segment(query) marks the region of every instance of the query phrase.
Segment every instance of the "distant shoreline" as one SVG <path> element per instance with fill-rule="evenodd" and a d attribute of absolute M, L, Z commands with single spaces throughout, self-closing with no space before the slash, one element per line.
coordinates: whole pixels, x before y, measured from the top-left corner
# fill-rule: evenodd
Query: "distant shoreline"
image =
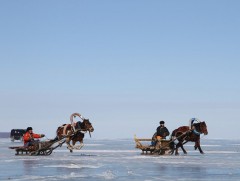
<path fill-rule="evenodd" d="M 0 138 L 9 138 L 10 136 L 10 132 L 0 132 Z"/>

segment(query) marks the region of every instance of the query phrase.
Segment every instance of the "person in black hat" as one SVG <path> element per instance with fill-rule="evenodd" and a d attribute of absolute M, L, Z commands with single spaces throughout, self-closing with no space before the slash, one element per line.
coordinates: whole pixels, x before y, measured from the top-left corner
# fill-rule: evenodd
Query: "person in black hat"
<path fill-rule="evenodd" d="M 32 129 L 33 131 L 32 127 L 28 127 L 26 130 L 26 132 L 23 137 L 24 142 L 24 146 L 30 146 L 35 145 L 33 144 L 37 141 L 35 140 L 33 139 L 35 138 L 41 138 L 45 136 L 44 134 L 37 134 L 33 133 Z"/>
<path fill-rule="evenodd" d="M 170 136 L 168 135 L 170 134 L 168 130 L 165 126 L 164 124 L 166 123 L 164 121 L 160 121 L 160 126 L 158 126 L 157 131 L 157 138 L 160 139 L 166 139 L 166 136 Z"/>
<path fill-rule="evenodd" d="M 152 137 L 151 147 L 152 146 L 156 146 L 158 142 L 158 148 L 160 145 L 161 147 L 161 142 L 159 142 L 161 139 L 166 139 L 166 136 L 170 136 L 168 135 L 170 134 L 168 130 L 164 125 L 165 123 L 164 121 L 160 121 L 160 126 L 158 126 L 156 131 Z"/>

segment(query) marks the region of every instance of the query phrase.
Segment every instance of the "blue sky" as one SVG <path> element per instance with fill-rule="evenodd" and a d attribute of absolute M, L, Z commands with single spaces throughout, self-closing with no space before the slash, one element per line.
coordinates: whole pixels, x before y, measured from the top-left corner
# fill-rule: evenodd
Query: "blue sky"
<path fill-rule="evenodd" d="M 105 0 L 81 1 L 56 1 L 0 1 L 0 106 L 1 131 L 9 131 L 13 128 L 25 128 L 31 125 L 36 133 L 44 133 L 49 137 L 53 137 L 57 127 L 64 123 L 69 123 L 69 117 L 74 112 L 78 112 L 90 120 L 95 128 L 93 138 L 132 138 L 135 133 L 141 137 L 151 137 L 157 127 L 160 120 L 165 120 L 166 124 L 170 131 L 182 125 L 188 125 L 189 118 L 196 117 L 207 123 L 209 131 L 207 138 L 223 138 L 230 139 L 239 137 L 238 130 L 240 126 L 239 119 L 240 99 L 239 95 L 240 59 L 240 22 L 239 1 L 165 1 L 127 0 L 110 1 Z"/>

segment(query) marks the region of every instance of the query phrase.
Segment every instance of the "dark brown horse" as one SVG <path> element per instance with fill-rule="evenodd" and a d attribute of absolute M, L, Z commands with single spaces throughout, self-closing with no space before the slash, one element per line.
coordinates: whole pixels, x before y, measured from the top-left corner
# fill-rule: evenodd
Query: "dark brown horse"
<path fill-rule="evenodd" d="M 171 137 L 173 143 L 174 140 L 178 140 L 178 144 L 177 142 L 176 146 L 177 147 L 172 149 L 172 153 L 173 155 L 175 149 L 175 155 L 179 155 L 178 150 L 179 146 L 183 150 L 184 154 L 187 154 L 186 150 L 184 149 L 183 145 L 190 141 L 191 142 L 195 142 L 195 144 L 194 148 L 199 150 L 201 154 L 205 154 L 204 153 L 201 148 L 200 143 L 200 135 L 202 134 L 207 135 L 208 133 L 207 126 L 205 122 L 199 122 L 191 125 L 191 127 L 187 126 L 183 126 L 176 129 L 172 132 Z"/>
<path fill-rule="evenodd" d="M 64 137 L 66 137 L 66 144 L 69 146 L 67 147 L 71 153 L 73 149 L 81 149 L 83 146 L 83 142 L 84 134 L 88 131 L 91 137 L 91 132 L 95 131 L 92 125 L 89 121 L 89 119 L 86 119 L 78 113 L 74 113 L 70 116 L 70 120 L 71 124 L 64 124 L 57 129 L 56 134 L 57 132 L 57 137 L 59 140 L 63 138 Z M 73 120 L 76 116 L 80 117 L 83 121 L 74 122 Z M 76 142 L 80 142 L 80 145 L 76 147 L 76 145 L 75 147 Z M 70 143 L 72 140 L 72 146 Z"/>

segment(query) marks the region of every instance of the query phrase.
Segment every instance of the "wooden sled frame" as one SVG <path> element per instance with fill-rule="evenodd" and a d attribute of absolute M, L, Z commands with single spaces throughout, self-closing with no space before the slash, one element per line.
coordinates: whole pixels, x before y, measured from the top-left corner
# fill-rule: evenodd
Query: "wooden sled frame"
<path fill-rule="evenodd" d="M 164 155 L 167 153 L 165 152 L 170 152 L 171 150 L 170 146 L 169 145 L 171 141 L 172 140 L 168 140 L 162 139 L 156 141 L 156 145 L 147 144 L 143 144 L 140 142 L 150 142 L 154 141 L 152 139 L 138 138 L 137 138 L 135 134 L 134 136 L 134 140 L 136 145 L 135 148 L 142 150 L 142 154 L 153 154 Z"/>
<path fill-rule="evenodd" d="M 17 156 L 47 156 L 51 154 L 53 150 L 61 146 L 62 146 L 62 144 L 66 142 L 65 137 L 63 139 L 54 141 L 53 142 L 47 141 L 46 140 L 45 143 L 49 143 L 45 146 L 41 146 L 41 145 L 43 142 L 35 143 L 38 144 L 38 149 L 36 149 L 36 146 L 30 146 L 26 147 L 22 146 L 8 147 L 11 149 L 15 149 L 16 153 L 14 154 Z M 54 143 L 55 145 L 57 142 L 57 145 L 53 147 Z"/>

